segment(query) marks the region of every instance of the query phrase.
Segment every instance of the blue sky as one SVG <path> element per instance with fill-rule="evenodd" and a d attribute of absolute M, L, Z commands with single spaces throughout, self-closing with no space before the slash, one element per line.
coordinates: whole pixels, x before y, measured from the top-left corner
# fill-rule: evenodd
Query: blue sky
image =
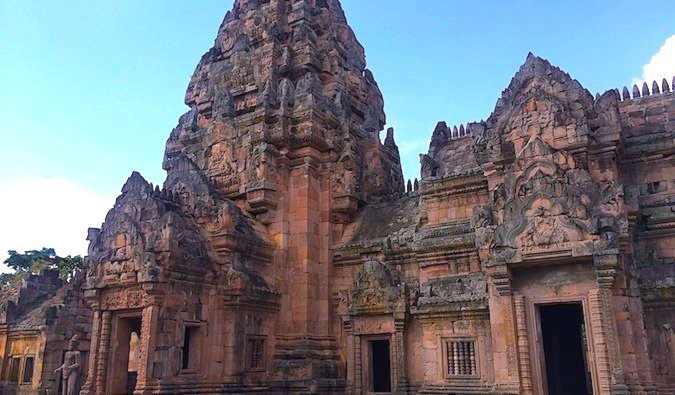
<path fill-rule="evenodd" d="M 165 179 L 161 164 L 165 140 L 186 108 L 182 100 L 190 77 L 201 55 L 211 47 L 221 20 L 232 4 L 231 0 L 168 1 L 164 0 L 66 1 L 0 0 L 0 225 L 0 258 L 6 249 L 20 250 L 52 246 L 61 254 L 86 253 L 86 226 L 99 226 L 128 175 L 135 169 L 157 184 Z M 407 178 L 418 176 L 418 153 L 425 152 L 435 123 L 442 119 L 453 125 L 487 118 L 500 94 L 531 50 L 571 74 L 593 93 L 627 85 L 642 78 L 672 77 L 675 72 L 675 38 L 664 44 L 675 33 L 671 1 L 560 1 L 342 0 L 347 18 L 366 51 L 367 61 L 383 93 L 389 126 L 394 126 Z"/>

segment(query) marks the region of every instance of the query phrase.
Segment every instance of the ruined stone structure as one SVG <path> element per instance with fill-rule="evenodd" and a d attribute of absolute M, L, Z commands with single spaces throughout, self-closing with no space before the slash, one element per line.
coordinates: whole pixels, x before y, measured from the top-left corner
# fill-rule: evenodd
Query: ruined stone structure
<path fill-rule="evenodd" d="M 428 154 L 421 156 L 421 180 L 404 186 L 393 129 L 381 143 L 378 135 L 385 125 L 382 96 L 337 0 L 238 0 L 221 25 L 214 46 L 201 58 L 184 97 L 189 109 L 169 136 L 163 166 L 168 175 L 161 189 L 148 183 L 137 173 L 132 174 L 100 229 L 91 229 L 85 296 L 94 313 L 84 394 L 247 393 L 410 393 L 581 394 L 674 393 L 673 332 L 675 291 L 675 161 L 675 97 L 666 81 L 633 93 L 610 90 L 595 98 L 568 74 L 530 54 L 486 121 L 451 128 L 441 122 L 434 130 Z M 130 344 L 138 336 L 139 352 L 130 352 Z"/>
<path fill-rule="evenodd" d="M 91 310 L 85 305 L 82 290 L 84 275 L 79 275 L 67 282 L 59 279 L 57 270 L 45 270 L 39 275 L 30 275 L 21 285 L 0 287 L 0 394 L 58 394 L 61 386 L 61 374 L 53 371 L 63 364 L 63 356 L 68 348 L 69 340 L 76 335 L 79 339 L 77 346 L 79 353 L 87 356 L 89 348 L 89 334 L 91 326 Z M 87 367 L 84 363 L 81 371 L 86 372 Z"/>

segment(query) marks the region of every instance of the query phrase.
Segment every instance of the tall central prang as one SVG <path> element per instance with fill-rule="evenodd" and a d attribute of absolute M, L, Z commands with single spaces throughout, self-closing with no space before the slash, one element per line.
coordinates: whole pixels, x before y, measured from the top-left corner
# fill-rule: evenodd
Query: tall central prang
<path fill-rule="evenodd" d="M 221 25 L 214 46 L 202 58 L 187 89 L 185 102 L 192 109 L 183 116 L 167 142 L 164 166 L 168 173 L 166 188 L 180 195 L 199 196 L 191 184 L 193 177 L 204 177 L 213 197 L 230 200 L 265 226 L 276 250 L 271 263 L 281 292 L 279 325 L 284 344 L 284 358 L 296 353 L 303 366 L 314 349 L 324 349 L 331 340 L 329 328 L 330 270 L 329 248 L 336 234 L 341 235 L 341 223 L 348 222 L 361 204 L 379 196 L 402 192 L 404 187 L 398 151 L 390 131 L 383 146 L 378 136 L 385 123 L 382 96 L 372 74 L 366 67 L 364 51 L 348 24 L 338 1 L 274 1 L 238 0 Z M 189 198 L 182 205 L 190 205 Z"/>

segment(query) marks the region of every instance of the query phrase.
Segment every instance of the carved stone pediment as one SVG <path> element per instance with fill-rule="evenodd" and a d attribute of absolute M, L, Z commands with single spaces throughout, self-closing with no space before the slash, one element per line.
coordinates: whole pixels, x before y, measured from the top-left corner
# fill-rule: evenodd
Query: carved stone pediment
<path fill-rule="evenodd" d="M 133 173 L 123 188 L 114 208 L 109 212 L 100 230 L 90 229 L 88 238 L 90 242 L 88 259 L 87 280 L 88 288 L 142 282 L 155 282 L 161 280 L 163 271 L 169 266 L 186 265 L 193 269 L 204 266 L 210 259 L 206 236 L 194 220 L 178 211 L 175 196 L 166 190 L 155 189 L 137 173 Z"/>
<path fill-rule="evenodd" d="M 488 129 L 480 136 L 478 149 L 487 152 L 480 157 L 487 169 L 498 170 L 489 172 L 491 189 L 488 204 L 474 210 L 473 224 L 476 230 L 476 244 L 479 249 L 479 255 L 485 265 L 514 262 L 548 256 L 591 256 L 599 250 L 616 248 L 618 225 L 602 226 L 610 218 L 618 219 L 624 211 L 623 188 L 597 172 L 591 174 L 590 167 L 594 165 L 587 153 L 591 129 L 614 121 L 612 102 L 607 97 L 596 110 L 611 112 L 603 116 L 593 113 L 592 98 L 577 82 L 544 60 L 529 56 L 527 61 L 516 76 L 486 123 Z"/>
<path fill-rule="evenodd" d="M 351 314 L 374 314 L 391 313 L 395 311 L 405 311 L 406 306 L 405 297 L 405 285 L 400 280 L 398 274 L 389 269 L 386 264 L 375 260 L 369 260 L 363 264 L 361 268 L 356 275 L 352 290 L 349 295 L 348 310 Z"/>

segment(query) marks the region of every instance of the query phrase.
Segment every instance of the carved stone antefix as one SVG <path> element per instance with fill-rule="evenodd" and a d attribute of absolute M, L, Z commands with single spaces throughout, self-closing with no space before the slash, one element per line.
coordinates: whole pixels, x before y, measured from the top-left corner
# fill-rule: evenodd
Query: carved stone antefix
<path fill-rule="evenodd" d="M 359 190 L 359 186 L 357 182 L 356 173 L 357 164 L 356 155 L 357 154 L 353 136 L 347 130 L 343 130 L 344 137 L 337 148 L 339 152 L 336 165 L 336 171 L 333 175 L 332 186 L 332 191 L 335 197 L 346 196 L 351 196 L 358 197 Z"/>
<path fill-rule="evenodd" d="M 254 181 L 248 183 L 246 188 L 247 200 L 251 207 L 251 212 L 258 214 L 266 212 L 275 208 L 277 204 L 276 185 L 278 177 L 276 159 L 277 155 L 276 150 L 272 145 L 262 142 L 253 149 L 252 160 L 252 171 L 255 173 L 249 178 Z"/>
<path fill-rule="evenodd" d="M 424 154 L 420 154 L 421 170 L 421 175 L 422 179 L 426 179 L 436 177 L 438 169 L 438 165 L 430 155 Z"/>
<path fill-rule="evenodd" d="M 167 171 L 167 178 L 164 183 L 165 189 L 171 192 L 180 212 L 194 216 L 196 218 L 208 218 L 212 216 L 217 206 L 216 195 L 212 185 L 194 161 L 183 153 L 173 157 L 165 159 L 163 166 Z"/>

